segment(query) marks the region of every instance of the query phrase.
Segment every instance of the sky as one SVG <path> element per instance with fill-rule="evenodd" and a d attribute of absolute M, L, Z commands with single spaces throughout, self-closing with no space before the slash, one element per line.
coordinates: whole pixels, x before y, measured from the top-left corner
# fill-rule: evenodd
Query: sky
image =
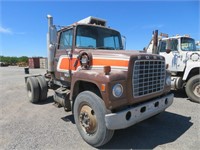
<path fill-rule="evenodd" d="M 34 57 L 38 56 L 47 57 L 47 51 L 46 37 L 47 29 L 47 21 L 46 17 L 48 13 L 53 16 L 55 25 L 69 25 L 89 16 L 98 17 L 107 20 L 107 25 L 114 29 L 118 30 L 123 35 L 126 37 L 126 48 L 129 50 L 141 50 L 148 45 L 152 36 L 152 32 L 157 29 L 163 33 L 167 33 L 170 35 L 174 35 L 178 34 L 181 35 L 188 34 L 196 40 L 200 40 L 200 0 L 163 0 L 165 1 L 157 0 L 154 1 L 150 0 L 107 0 L 72 0 L 25 0 L 0 0 L 0 55 L 7 56 L 16 56 L 18 57 L 23 56 Z"/>

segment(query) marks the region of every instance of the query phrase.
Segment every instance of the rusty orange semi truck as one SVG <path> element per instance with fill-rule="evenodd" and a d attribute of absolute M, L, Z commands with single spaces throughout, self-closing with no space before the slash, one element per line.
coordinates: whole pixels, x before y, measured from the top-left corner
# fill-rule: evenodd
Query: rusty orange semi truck
<path fill-rule="evenodd" d="M 169 93 L 171 85 L 171 79 L 170 72 L 166 70 L 165 57 L 154 54 L 148 54 L 137 51 L 124 51 L 124 47 L 122 38 L 119 32 L 106 26 L 106 21 L 102 19 L 91 17 L 81 20 L 71 25 L 64 27 L 57 31 L 56 27 L 53 23 L 53 18 L 48 14 L 48 32 L 47 36 L 48 56 L 48 69 L 46 75 L 38 75 L 30 76 L 25 78 L 29 101 L 33 103 L 37 103 L 47 98 L 47 94 L 50 89 L 54 91 L 54 102 L 60 106 L 63 106 L 66 111 L 72 111 L 78 131 L 84 140 L 91 145 L 95 147 L 101 146 L 108 142 L 112 137 L 115 130 L 126 128 L 162 112 L 172 104 L 173 100 L 173 94 Z"/>

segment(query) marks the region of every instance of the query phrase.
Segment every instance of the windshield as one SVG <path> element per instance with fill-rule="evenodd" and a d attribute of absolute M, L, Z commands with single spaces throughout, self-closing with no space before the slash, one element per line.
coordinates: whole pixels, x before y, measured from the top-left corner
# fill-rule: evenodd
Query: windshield
<path fill-rule="evenodd" d="M 97 49 L 101 49 L 118 50 L 123 49 L 121 41 L 121 37 L 119 33 L 119 32 L 109 29 L 93 26 L 88 26 L 80 25 L 77 27 L 76 42 L 76 47 L 79 48 Z"/>
<path fill-rule="evenodd" d="M 181 40 L 181 49 L 184 51 L 196 51 L 196 47 L 194 39 L 189 38 L 185 37 L 182 37 Z"/>

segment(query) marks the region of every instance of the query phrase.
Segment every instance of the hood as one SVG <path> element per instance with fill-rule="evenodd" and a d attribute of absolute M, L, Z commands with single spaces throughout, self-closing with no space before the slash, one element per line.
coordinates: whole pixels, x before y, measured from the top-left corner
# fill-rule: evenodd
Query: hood
<path fill-rule="evenodd" d="M 155 56 L 155 54 L 148 54 L 141 51 L 129 50 L 130 51 L 120 50 L 79 50 L 78 53 L 84 52 L 89 53 L 92 55 L 92 59 L 91 66 L 93 69 L 101 69 L 105 66 L 111 66 L 111 69 L 114 70 L 124 70 L 124 71 L 128 70 L 128 68 L 130 57 L 147 56 Z M 160 57 L 162 57 L 161 55 Z"/>
<path fill-rule="evenodd" d="M 200 62 L 200 51 L 190 51 L 192 52 L 188 51 L 181 51 L 180 55 L 179 53 L 180 57 L 182 57 L 183 61 L 186 62 L 188 61 L 193 62 Z"/>
<path fill-rule="evenodd" d="M 185 60 L 188 61 L 196 62 L 200 62 L 200 51 L 195 51 L 191 52 L 187 51 L 188 52 L 184 52 L 183 57 L 185 57 Z"/>
<path fill-rule="evenodd" d="M 103 56 L 102 55 L 106 56 L 107 55 L 111 55 L 115 57 L 116 55 L 116 57 L 121 56 L 128 57 L 126 56 L 137 55 L 140 53 L 141 53 L 141 51 L 133 50 L 127 50 L 129 51 L 121 50 L 109 50 L 95 49 L 96 50 L 92 49 L 83 49 L 85 50 L 78 49 L 80 50 L 76 49 L 75 51 L 79 53 L 85 51 L 83 52 L 88 52 L 92 54 L 93 55 L 99 55 Z"/>

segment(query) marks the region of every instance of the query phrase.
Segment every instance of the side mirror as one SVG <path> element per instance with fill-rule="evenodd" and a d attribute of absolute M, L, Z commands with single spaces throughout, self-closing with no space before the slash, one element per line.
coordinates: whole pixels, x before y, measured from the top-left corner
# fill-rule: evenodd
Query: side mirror
<path fill-rule="evenodd" d="M 121 36 L 123 49 L 124 51 L 126 48 L 126 37 L 125 36 Z"/>
<path fill-rule="evenodd" d="M 171 51 L 171 39 L 168 39 L 166 43 L 166 52 L 168 55 Z"/>

